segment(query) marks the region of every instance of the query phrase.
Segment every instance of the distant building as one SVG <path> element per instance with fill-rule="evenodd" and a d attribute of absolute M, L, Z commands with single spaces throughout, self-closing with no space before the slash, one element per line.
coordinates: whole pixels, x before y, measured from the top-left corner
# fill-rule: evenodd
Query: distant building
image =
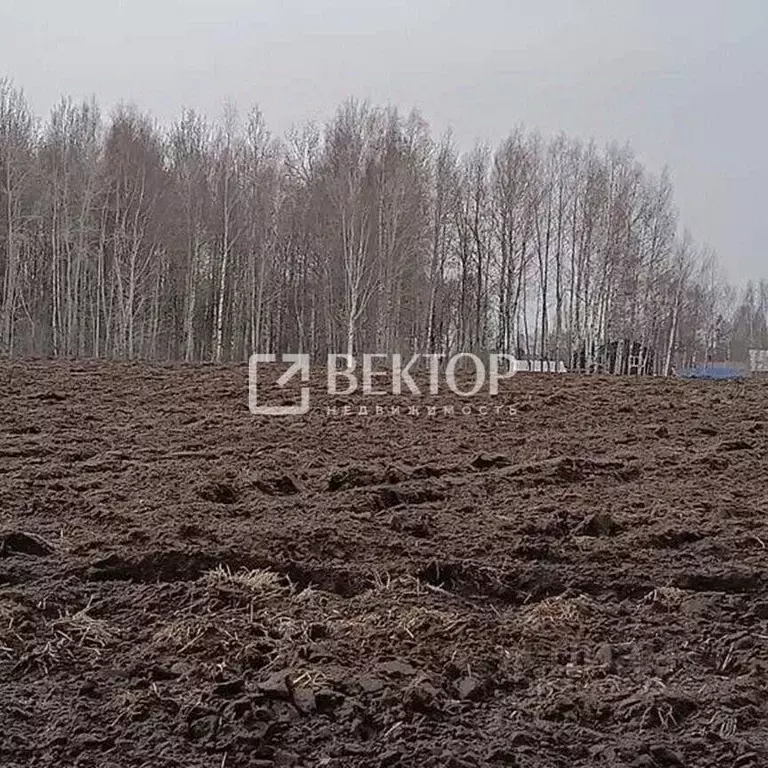
<path fill-rule="evenodd" d="M 768 374 L 768 350 L 762 349 L 749 349 L 750 367 L 751 373 Z"/>

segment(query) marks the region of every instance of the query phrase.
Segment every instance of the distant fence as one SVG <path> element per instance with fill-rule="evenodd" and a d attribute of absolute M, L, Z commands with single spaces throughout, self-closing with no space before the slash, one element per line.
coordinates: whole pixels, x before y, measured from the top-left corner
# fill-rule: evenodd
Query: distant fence
<path fill-rule="evenodd" d="M 638 341 L 628 338 L 610 340 L 599 345 L 583 342 L 573 353 L 571 357 L 571 370 L 578 373 L 624 375 L 653 375 L 657 366 L 657 355 L 654 349 Z"/>
<path fill-rule="evenodd" d="M 567 373 L 566 365 L 562 362 L 542 360 L 516 360 L 516 370 L 518 373 L 523 372 L 530 372 L 545 373 L 549 372 L 556 373 Z"/>

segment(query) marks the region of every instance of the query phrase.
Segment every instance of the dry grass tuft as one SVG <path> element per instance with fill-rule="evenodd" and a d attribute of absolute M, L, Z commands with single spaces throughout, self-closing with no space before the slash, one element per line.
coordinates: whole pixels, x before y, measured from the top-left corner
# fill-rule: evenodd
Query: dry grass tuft
<path fill-rule="evenodd" d="M 329 679 L 325 673 L 321 670 L 313 668 L 308 668 L 301 670 L 297 670 L 292 677 L 291 683 L 297 688 L 307 688 L 316 691 L 325 687 L 328 683 Z"/>
<path fill-rule="evenodd" d="M 58 619 L 52 621 L 48 624 L 53 636 L 43 644 L 36 645 L 23 654 L 14 669 L 40 668 L 47 676 L 53 667 L 72 660 L 77 649 L 82 648 L 94 652 L 98 658 L 110 642 L 117 639 L 118 633 L 104 620 L 95 618 L 89 615 L 91 604 L 90 600 L 86 607 L 74 613 L 66 613 Z"/>
<path fill-rule="evenodd" d="M 398 620 L 398 626 L 406 632 L 412 639 L 416 639 L 419 635 L 448 632 L 452 631 L 466 622 L 456 614 L 423 606 L 412 606 L 406 610 Z"/>
<path fill-rule="evenodd" d="M 170 648 L 180 653 L 193 647 L 200 639 L 209 634 L 216 633 L 216 628 L 210 620 L 192 617 L 173 620 L 159 628 L 153 635 L 152 639 L 154 643 Z"/>
<path fill-rule="evenodd" d="M 648 728 L 661 728 L 664 730 L 669 730 L 676 727 L 678 723 L 675 717 L 673 706 L 669 702 L 660 701 L 650 703 L 647 705 L 642 714 L 640 725 L 641 730 Z"/>
<path fill-rule="evenodd" d="M 96 650 L 101 650 L 107 645 L 109 641 L 115 639 L 116 634 L 106 621 L 91 617 L 87 612 L 90 607 L 86 608 L 73 614 L 68 614 L 59 619 L 52 622 L 52 628 L 59 637 L 80 647 L 86 647 Z"/>
<path fill-rule="evenodd" d="M 18 670 L 39 669 L 46 675 L 50 674 L 51 670 L 58 665 L 72 660 L 73 654 L 66 641 L 59 640 L 55 641 L 48 641 L 44 644 L 33 647 L 22 656 L 14 668 L 14 671 Z"/>
<path fill-rule="evenodd" d="M 698 705 L 695 699 L 684 692 L 668 687 L 661 679 L 651 677 L 635 695 L 620 704 L 626 720 L 640 720 L 640 730 L 649 729 L 671 730 L 679 727 L 687 717 L 698 709 Z"/>
<path fill-rule="evenodd" d="M 576 629 L 584 625 L 596 612 L 596 607 L 593 601 L 585 596 L 571 597 L 558 596 L 545 599 L 524 610 L 520 620 L 523 632 L 529 634 L 538 634 L 566 629 Z"/>
<path fill-rule="evenodd" d="M 13 658 L 16 654 L 17 649 L 23 645 L 23 641 L 16 632 L 13 631 L 14 615 L 14 604 L 3 601 L 0 604 L 0 657 L 6 657 Z"/>
<path fill-rule="evenodd" d="M 732 713 L 726 712 L 718 712 L 712 716 L 708 724 L 711 732 L 716 733 L 720 739 L 725 740 L 733 738 L 736 734 L 738 730 L 738 716 Z"/>
<path fill-rule="evenodd" d="M 653 590 L 643 598 L 645 602 L 658 606 L 667 610 L 672 610 L 678 608 L 688 593 L 684 590 L 671 586 L 663 586 Z"/>
<path fill-rule="evenodd" d="M 4 599 L 0 599 L 0 627 L 5 627 L 11 622 L 14 614 L 15 603 L 8 601 Z"/>
<path fill-rule="evenodd" d="M 205 579 L 211 585 L 217 587 L 224 587 L 231 586 L 238 587 L 253 595 L 270 596 L 282 593 L 290 593 L 294 591 L 291 586 L 286 586 L 278 574 L 264 569 L 244 569 L 234 572 L 227 566 L 221 565 L 205 574 Z"/>

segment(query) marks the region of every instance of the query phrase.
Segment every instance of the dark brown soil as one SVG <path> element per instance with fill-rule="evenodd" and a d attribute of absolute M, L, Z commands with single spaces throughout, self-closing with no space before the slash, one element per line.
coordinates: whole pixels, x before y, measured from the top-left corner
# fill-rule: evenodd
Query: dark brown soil
<path fill-rule="evenodd" d="M 520 766 L 747 767 L 768 765 L 768 385 L 762 382 L 693 382 L 518 375 L 494 401 L 488 413 L 358 415 L 361 399 L 314 395 L 312 412 L 304 417 L 253 417 L 248 410 L 246 368 L 37 362 L 0 365 L 0 764 L 7 766 L 234 768 L 250 766 Z"/>

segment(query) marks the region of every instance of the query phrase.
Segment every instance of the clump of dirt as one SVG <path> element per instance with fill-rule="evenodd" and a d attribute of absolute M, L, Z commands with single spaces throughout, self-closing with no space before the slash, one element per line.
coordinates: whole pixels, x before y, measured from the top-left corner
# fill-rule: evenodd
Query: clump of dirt
<path fill-rule="evenodd" d="M 397 484 L 406 478 L 405 473 L 396 468 L 390 468 L 383 469 L 376 467 L 352 466 L 333 471 L 328 478 L 328 490 L 332 492 L 385 484 Z"/>
<path fill-rule="evenodd" d="M 295 477 L 288 475 L 279 475 L 270 477 L 261 477 L 255 481 L 256 487 L 265 494 L 272 496 L 277 496 L 292 495 L 301 493 L 302 489 L 300 484 Z"/>
<path fill-rule="evenodd" d="M 239 492 L 235 481 L 227 475 L 222 473 L 215 473 L 198 484 L 197 493 L 201 499 L 219 504 L 223 504 L 227 505 L 237 503 L 239 496 Z"/>
<path fill-rule="evenodd" d="M 52 554 L 55 548 L 41 537 L 33 534 L 26 533 L 19 531 L 11 531 L 13 532 L 0 533 L 0 557 L 7 556 L 14 554 L 24 554 L 32 556 L 44 556 Z"/>

